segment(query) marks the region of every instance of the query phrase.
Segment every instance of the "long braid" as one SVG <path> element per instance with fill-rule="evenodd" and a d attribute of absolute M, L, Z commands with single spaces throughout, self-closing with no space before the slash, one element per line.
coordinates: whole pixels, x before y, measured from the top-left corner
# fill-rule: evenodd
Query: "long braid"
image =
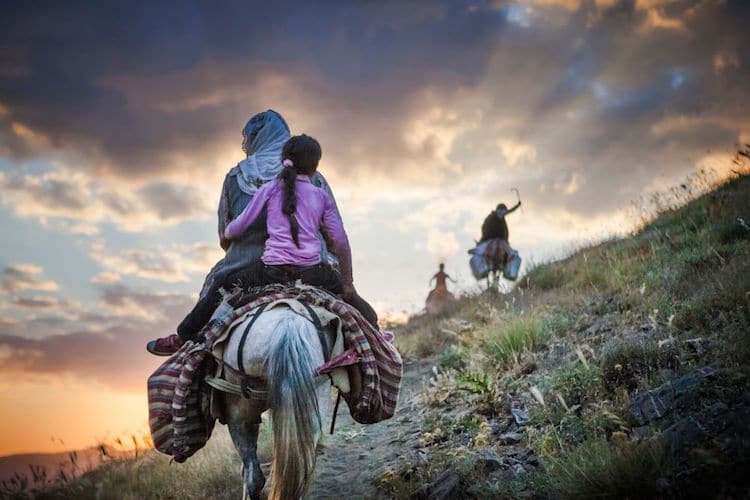
<path fill-rule="evenodd" d="M 284 184 L 284 200 L 282 208 L 282 212 L 286 215 L 289 221 L 292 237 L 295 244 L 298 248 L 300 247 L 299 240 L 299 224 L 295 215 L 297 201 L 296 194 L 296 181 L 297 171 L 293 165 L 285 166 L 279 176 Z"/>
<path fill-rule="evenodd" d="M 278 177 L 284 182 L 284 199 L 281 211 L 288 217 L 292 238 L 297 247 L 300 248 L 299 237 L 299 224 L 295 215 L 297 203 L 296 186 L 296 175 L 312 175 L 315 171 L 322 154 L 319 142 L 310 136 L 304 134 L 290 138 L 282 147 L 282 163 L 284 167 Z"/>

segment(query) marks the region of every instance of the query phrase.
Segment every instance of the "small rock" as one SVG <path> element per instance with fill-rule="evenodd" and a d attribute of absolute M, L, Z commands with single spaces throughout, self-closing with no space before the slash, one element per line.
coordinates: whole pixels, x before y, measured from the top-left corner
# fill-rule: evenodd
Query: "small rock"
<path fill-rule="evenodd" d="M 499 440 L 500 444 L 506 445 L 513 444 L 520 442 L 522 438 L 522 434 L 515 432 L 507 432 L 500 435 Z"/>
<path fill-rule="evenodd" d="M 419 489 L 421 490 L 425 489 L 426 496 L 421 498 L 428 498 L 431 500 L 447 500 L 461 497 L 460 486 L 460 478 L 458 474 L 453 468 L 449 467 L 444 471 L 431 483 Z"/>
<path fill-rule="evenodd" d="M 530 419 L 527 413 L 523 409 L 517 408 L 512 408 L 511 413 L 515 420 L 518 425 L 525 425 Z"/>
<path fill-rule="evenodd" d="M 515 464 L 513 467 L 513 471 L 515 475 L 521 475 L 526 474 L 526 469 L 519 463 L 520 464 Z"/>
<path fill-rule="evenodd" d="M 486 452 L 479 457 L 476 461 L 476 465 L 482 468 L 486 471 L 491 472 L 499 469 L 503 466 L 503 462 L 495 453 L 491 452 Z"/>
<path fill-rule="evenodd" d="M 704 379 L 714 376 L 719 371 L 713 366 L 707 366 L 697 370 L 675 380 L 670 381 L 656 388 L 634 395 L 631 399 L 629 406 L 629 414 L 632 421 L 641 426 L 661 418 L 670 413 L 676 408 L 688 405 L 696 399 L 698 395 L 696 389 Z"/>
<path fill-rule="evenodd" d="M 638 440 L 642 440 L 647 439 L 654 435 L 654 430 L 648 424 L 643 426 L 634 428 L 631 431 L 631 438 Z"/>
<path fill-rule="evenodd" d="M 525 374 L 527 375 L 533 373 L 537 368 L 537 363 L 532 360 L 530 361 L 525 361 L 521 366 L 519 370 L 520 374 Z"/>

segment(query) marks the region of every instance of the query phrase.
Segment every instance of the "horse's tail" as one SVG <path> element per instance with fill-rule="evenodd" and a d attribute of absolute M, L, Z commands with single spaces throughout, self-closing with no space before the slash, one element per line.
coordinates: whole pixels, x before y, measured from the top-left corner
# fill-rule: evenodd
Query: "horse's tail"
<path fill-rule="evenodd" d="M 315 465 L 315 452 L 316 432 L 320 431 L 320 416 L 314 383 L 316 368 L 310 355 L 312 349 L 305 331 L 313 326 L 304 318 L 296 314 L 292 314 L 279 321 L 275 334 L 279 339 L 272 348 L 269 354 L 267 374 L 269 387 L 269 401 L 273 423 L 274 446 L 270 500 L 298 499 L 304 495 Z"/>

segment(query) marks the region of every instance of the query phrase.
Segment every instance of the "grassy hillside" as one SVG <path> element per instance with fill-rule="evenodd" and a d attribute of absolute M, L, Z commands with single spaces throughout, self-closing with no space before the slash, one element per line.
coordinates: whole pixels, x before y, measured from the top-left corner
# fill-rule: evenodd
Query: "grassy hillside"
<path fill-rule="evenodd" d="M 511 293 L 462 297 L 438 316 L 419 315 L 397 329 L 397 343 L 408 362 L 406 383 L 397 417 L 379 426 L 343 426 L 331 440 L 316 474 L 327 474 L 346 488 L 347 474 L 369 459 L 370 498 L 621 498 L 746 496 L 750 480 L 744 472 L 750 463 L 750 368 L 750 177 L 744 173 L 722 185 L 700 187 L 714 189 L 697 199 L 688 184 L 655 201 L 656 215 L 644 218 L 641 228 L 628 237 L 582 249 L 566 259 L 534 268 Z M 185 465 L 175 465 L 153 452 L 137 459 L 111 463 L 43 496 L 47 498 L 206 498 L 239 498 L 238 461 L 225 434 L 221 434 Z M 336 464 L 338 447 L 349 453 L 345 464 Z M 326 495 L 312 490 L 313 498 Z"/>
<path fill-rule="evenodd" d="M 381 492 L 398 497 L 450 496 L 458 492 L 471 497 L 588 497 L 607 498 L 747 494 L 748 479 L 743 472 L 749 463 L 750 371 L 750 176 L 739 176 L 679 208 L 680 202 L 692 194 L 687 184 L 661 198 L 658 215 L 647 221 L 631 236 L 579 250 L 569 258 L 533 269 L 512 294 L 463 298 L 441 317 L 417 317 L 401 330 L 400 349 L 411 356 L 438 355 L 437 367 L 423 394 L 428 405 L 414 459 L 407 456 L 379 479 Z"/>

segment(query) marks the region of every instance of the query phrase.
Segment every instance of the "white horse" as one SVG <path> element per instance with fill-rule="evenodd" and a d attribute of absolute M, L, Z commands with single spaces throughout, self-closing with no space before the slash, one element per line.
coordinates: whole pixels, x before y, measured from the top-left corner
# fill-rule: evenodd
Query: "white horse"
<path fill-rule="evenodd" d="M 245 373 L 255 381 L 252 385 L 254 397 L 248 398 L 225 393 L 224 411 L 232 440 L 242 460 L 243 468 L 244 498 L 248 493 L 252 499 L 259 499 L 265 483 L 257 455 L 257 441 L 261 413 L 270 408 L 273 425 L 273 456 L 269 500 L 299 499 L 304 495 L 311 480 L 315 463 L 316 446 L 321 434 L 323 416 L 328 414 L 330 399 L 330 382 L 327 376 L 317 376 L 316 369 L 325 362 L 323 351 L 316 327 L 312 322 L 286 306 L 280 306 L 263 312 L 252 325 L 242 348 L 241 355 Z M 252 320 L 252 316 L 238 325 L 230 335 L 223 357 L 224 363 L 239 371 L 238 354 L 242 335 Z M 242 376 L 229 370 L 225 375 L 227 381 L 237 384 L 242 384 Z M 331 342 L 330 332 L 327 332 L 327 344 Z"/>

